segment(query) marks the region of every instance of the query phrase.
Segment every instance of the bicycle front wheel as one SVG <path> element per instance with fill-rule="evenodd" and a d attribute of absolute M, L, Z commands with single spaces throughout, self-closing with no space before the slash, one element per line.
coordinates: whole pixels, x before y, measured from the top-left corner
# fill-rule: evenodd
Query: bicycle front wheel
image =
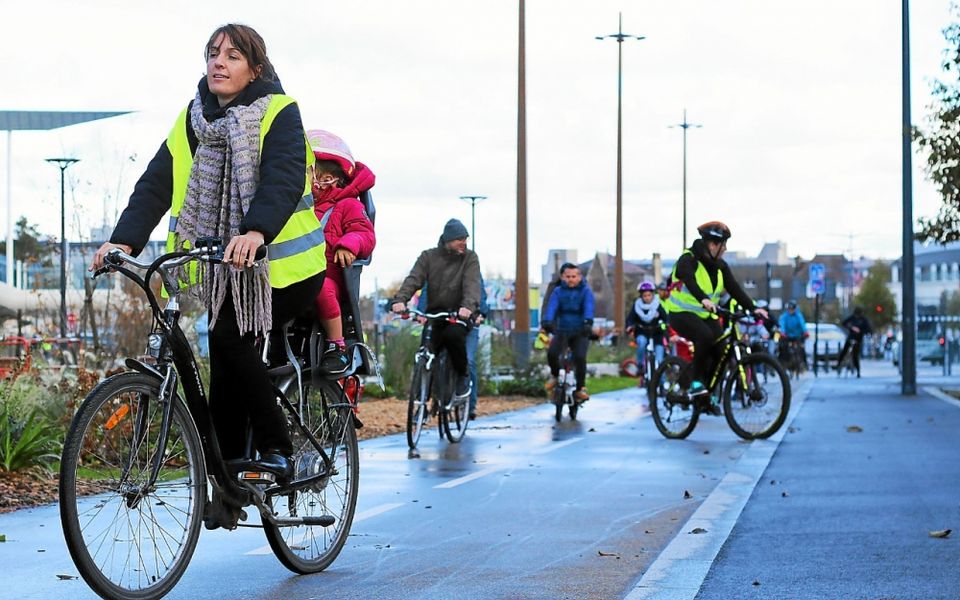
<path fill-rule="evenodd" d="M 414 449 L 417 445 L 424 425 L 429 415 L 429 404 L 431 380 L 431 372 L 426 369 L 419 359 L 414 369 L 408 402 L 406 434 L 409 448 Z"/>
<path fill-rule="evenodd" d="M 357 502 L 359 467 L 359 452 L 352 410 L 338 382 L 328 381 L 316 388 L 312 386 L 306 387 L 306 402 L 298 406 L 305 427 L 318 441 L 331 462 L 327 475 L 309 487 L 272 496 L 270 502 L 272 510 L 277 517 L 287 519 L 306 517 L 333 517 L 334 523 L 328 527 L 317 525 L 278 526 L 265 522 L 264 531 L 270 546 L 281 563 L 293 572 L 304 574 L 320 572 L 328 567 L 338 556 L 350 532 Z M 315 475 L 326 469 L 323 458 L 299 427 L 290 428 L 294 451 L 295 480 Z"/>
<path fill-rule="evenodd" d="M 160 439 L 165 405 L 159 400 L 160 381 L 148 375 L 128 372 L 105 379 L 87 396 L 73 420 L 66 439 L 61 460 L 59 489 L 61 521 L 68 549 L 81 575 L 94 591 L 105 598 L 142 599 L 160 598 L 169 592 L 185 572 L 198 541 L 206 493 L 206 476 L 201 442 L 193 420 L 179 397 L 173 397 L 166 440 Z M 154 461 L 160 461 L 155 482 L 149 482 Z"/>
<path fill-rule="evenodd" d="M 741 360 L 738 367 L 734 366 L 728 373 L 724 387 L 722 400 L 724 414 L 731 429 L 740 437 L 748 440 L 768 438 L 780 429 L 786 418 L 790 408 L 791 392 L 790 380 L 780 363 L 768 355 L 762 354 L 750 354 Z"/>
<path fill-rule="evenodd" d="M 687 362 L 675 356 L 665 358 L 656 371 L 649 385 L 648 392 L 650 409 L 656 427 L 664 437 L 671 439 L 684 439 L 693 431 L 698 421 L 700 412 L 699 404 L 690 399 L 686 392 L 679 384 L 680 377 L 689 366 Z"/>

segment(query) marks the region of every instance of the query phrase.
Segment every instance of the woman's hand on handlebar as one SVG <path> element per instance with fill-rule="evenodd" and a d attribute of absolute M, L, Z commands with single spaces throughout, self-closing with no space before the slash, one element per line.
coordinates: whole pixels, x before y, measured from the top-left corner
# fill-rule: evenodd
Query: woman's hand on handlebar
<path fill-rule="evenodd" d="M 254 263 L 256 251 L 264 244 L 264 235 L 260 232 L 251 230 L 244 234 L 233 237 L 230 241 L 225 249 L 224 254 L 223 263 L 232 265 L 237 268 L 249 267 Z"/>
<path fill-rule="evenodd" d="M 125 244 L 114 244 L 106 241 L 96 252 L 88 269 L 88 271 L 93 272 L 103 267 L 104 265 L 104 258 L 109 251 L 115 248 L 119 249 L 127 254 L 132 254 L 132 247 Z"/>

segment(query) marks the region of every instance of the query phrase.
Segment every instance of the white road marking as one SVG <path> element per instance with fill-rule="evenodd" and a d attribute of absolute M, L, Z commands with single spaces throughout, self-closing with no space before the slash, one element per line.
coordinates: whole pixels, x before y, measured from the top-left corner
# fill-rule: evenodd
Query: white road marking
<path fill-rule="evenodd" d="M 650 598 L 669 598 L 673 600 L 691 600 L 695 598 L 719 551 L 729 536 L 750 496 L 794 418 L 799 411 L 814 381 L 808 378 L 794 396 L 790 415 L 777 433 L 767 440 L 755 440 L 713 491 L 683 526 L 677 535 L 650 566 L 624 600 L 638 600 Z M 705 529 L 705 533 L 689 534 L 695 528 Z"/>
<path fill-rule="evenodd" d="M 494 466 L 467 475 L 433 486 L 434 489 L 450 489 L 469 482 L 495 472 L 503 469 L 505 467 L 499 466 Z"/>
<path fill-rule="evenodd" d="M 354 524 L 379 515 L 395 509 L 404 505 L 404 503 L 387 503 L 369 509 L 360 513 L 355 514 L 352 524 Z M 256 549 L 247 552 L 246 555 L 267 555 L 272 553 L 272 549 L 269 545 L 265 545 Z M 297 540 L 292 541 L 293 544 L 297 544 L 306 540 L 310 535 L 310 530 L 308 530 Z"/>
<path fill-rule="evenodd" d="M 576 437 L 578 438 L 573 438 L 535 449 L 530 454 L 545 454 L 576 443 L 583 440 L 583 437 Z"/>
<path fill-rule="evenodd" d="M 956 407 L 960 408 L 960 400 L 949 395 L 933 387 L 923 387 L 921 390 L 943 401 Z"/>

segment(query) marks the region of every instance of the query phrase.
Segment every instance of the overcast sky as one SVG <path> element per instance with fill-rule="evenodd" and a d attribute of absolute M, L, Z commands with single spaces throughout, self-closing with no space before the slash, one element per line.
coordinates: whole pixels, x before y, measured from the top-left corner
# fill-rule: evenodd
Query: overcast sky
<path fill-rule="evenodd" d="M 623 11 L 624 31 L 647 38 L 623 44 L 624 253 L 626 258 L 675 257 L 681 248 L 682 137 L 678 128 L 685 106 L 690 121 L 704 125 L 688 132 L 688 239 L 705 219 L 723 219 L 734 229 L 730 247 L 754 256 L 765 242 L 784 240 L 791 255 L 840 252 L 896 259 L 900 252 L 900 2 L 896 0 L 720 0 L 620 1 L 527 0 L 527 93 L 530 268 L 535 279 L 549 248 L 576 247 L 583 261 L 599 250 L 614 251 L 617 43 L 594 38 L 617 31 L 617 11 Z M 514 275 L 516 171 L 517 3 L 504 0 L 367 0 L 295 3 L 236 0 L 230 3 L 48 0 L 4 3 L 0 35 L 0 62 L 5 68 L 0 110 L 133 110 L 135 114 L 51 132 L 15 132 L 12 137 L 12 189 L 14 220 L 22 214 L 46 233 L 59 235 L 59 171 L 42 160 L 55 155 L 81 158 L 69 171 L 68 210 L 78 213 L 67 236 L 89 238 L 90 227 L 111 223 L 204 72 L 203 47 L 211 31 L 223 22 L 243 22 L 258 29 L 287 92 L 299 100 L 306 128 L 325 128 L 345 137 L 357 157 L 376 173 L 378 248 L 364 290 L 402 278 L 422 249 L 434 245 L 447 218 L 458 217 L 469 227 L 470 211 L 459 195 L 487 195 L 476 211 L 476 246 L 485 274 Z M 911 7 L 913 122 L 923 123 L 930 100 L 930 83 L 940 72 L 949 0 L 914 0 Z M 940 201 L 920 170 L 921 157 L 914 155 L 915 216 L 935 215 Z M 6 232 L 6 139 L 0 143 L 0 232 Z"/>

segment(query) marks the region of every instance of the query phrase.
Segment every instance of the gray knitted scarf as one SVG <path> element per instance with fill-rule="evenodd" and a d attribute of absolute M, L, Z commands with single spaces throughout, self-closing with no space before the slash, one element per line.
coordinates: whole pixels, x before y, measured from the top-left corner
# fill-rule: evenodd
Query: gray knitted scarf
<path fill-rule="evenodd" d="M 180 211 L 175 231 L 175 248 L 180 250 L 191 244 L 199 237 L 213 236 L 222 238 L 225 243 L 239 234 L 240 224 L 255 194 L 259 181 L 259 145 L 260 125 L 271 96 L 266 96 L 249 105 L 230 108 L 223 117 L 209 123 L 204 119 L 202 102 L 198 93 L 191 108 L 190 121 L 198 141 L 184 203 Z M 271 291 L 267 261 L 263 260 L 258 268 L 237 269 L 227 264 L 199 263 L 200 284 L 192 289 L 191 294 L 201 299 L 211 312 L 210 328 L 214 327 L 228 290 L 230 290 L 240 332 L 267 333 L 271 327 Z M 182 282 L 190 281 L 186 268 L 177 274 Z"/>

